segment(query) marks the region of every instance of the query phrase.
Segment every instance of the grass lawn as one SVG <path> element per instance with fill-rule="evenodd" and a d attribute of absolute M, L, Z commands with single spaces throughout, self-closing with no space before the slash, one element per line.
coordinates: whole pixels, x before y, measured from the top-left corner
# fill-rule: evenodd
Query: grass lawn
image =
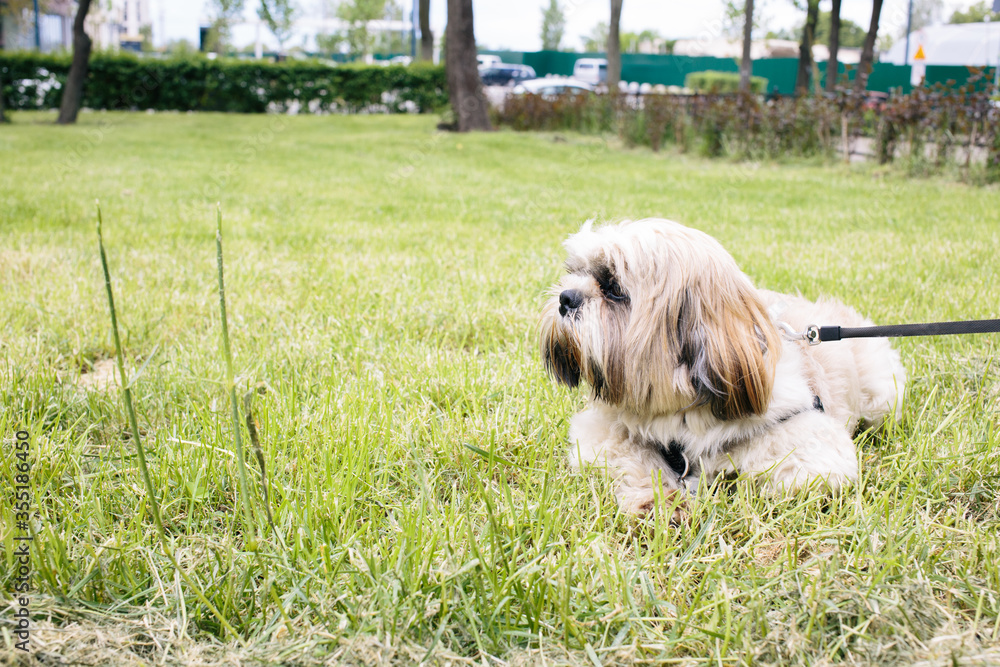
<path fill-rule="evenodd" d="M 0 430 L 4 442 L 2 523 L 5 602 L 15 587 L 14 432 L 30 432 L 35 506 L 31 646 L 37 663 L 133 664 L 475 662 L 614 664 L 634 660 L 715 664 L 1000 663 L 1000 392 L 994 335 L 898 341 L 912 382 L 901 426 L 858 438 L 863 480 L 837 499 L 806 492 L 783 499 L 758 498 L 749 482 L 715 486 L 696 498 L 682 527 L 618 514 L 607 478 L 571 473 L 565 463 L 567 420 L 586 400 L 546 377 L 537 352 L 536 321 L 544 293 L 562 270 L 561 240 L 588 218 L 669 217 L 717 236 L 759 286 L 810 296 L 836 296 L 883 323 L 999 317 L 997 190 L 840 165 L 748 165 L 622 148 L 590 137 L 503 133 L 460 136 L 436 133 L 432 117 L 314 117 L 85 113 L 77 127 L 54 127 L 51 114 L 18 113 L 0 131 Z M 268 392 L 255 398 L 276 531 L 270 531 L 251 456 L 258 553 L 246 551 L 220 335 L 214 237 L 216 200 L 224 213 L 229 327 L 241 392 L 262 381 Z M 158 544 L 119 390 L 105 375 L 114 350 L 95 235 L 94 198 L 99 198 L 120 326 L 134 382 L 133 389 L 153 481 L 182 568 L 237 632 L 233 637 L 175 572 Z M 15 658 L 12 601 L 0 618 L 0 656 Z"/>

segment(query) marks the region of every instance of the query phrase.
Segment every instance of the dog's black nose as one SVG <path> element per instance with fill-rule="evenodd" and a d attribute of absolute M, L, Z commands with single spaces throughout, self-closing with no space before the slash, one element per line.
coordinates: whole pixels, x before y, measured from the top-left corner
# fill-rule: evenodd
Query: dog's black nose
<path fill-rule="evenodd" d="M 584 297 L 582 293 L 577 290 L 565 290 L 560 294 L 559 299 L 560 307 L 559 311 L 561 316 L 565 316 L 570 311 L 578 309 L 583 303 Z"/>

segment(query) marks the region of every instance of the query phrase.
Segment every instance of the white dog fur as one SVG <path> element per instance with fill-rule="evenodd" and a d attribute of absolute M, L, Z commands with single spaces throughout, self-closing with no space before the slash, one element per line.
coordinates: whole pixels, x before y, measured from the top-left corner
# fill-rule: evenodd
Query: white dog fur
<path fill-rule="evenodd" d="M 870 322 L 852 309 L 835 301 L 811 301 L 755 288 L 730 255 L 711 236 L 668 220 L 648 219 L 594 227 L 591 220 L 567 240 L 567 275 L 554 287 L 542 313 L 541 352 L 548 370 L 570 387 L 585 379 L 593 391 L 588 407 L 572 418 L 569 431 L 571 464 L 606 466 L 615 478 L 616 495 L 621 509 L 643 514 L 681 490 L 695 490 L 699 480 L 730 473 L 748 473 L 772 492 L 800 487 L 820 481 L 835 490 L 857 479 L 859 466 L 852 437 L 861 422 L 872 426 L 900 416 L 905 376 L 899 357 L 884 339 L 856 339 L 813 345 L 784 339 L 774 324 L 781 321 L 800 331 L 809 325 L 871 326 Z"/>

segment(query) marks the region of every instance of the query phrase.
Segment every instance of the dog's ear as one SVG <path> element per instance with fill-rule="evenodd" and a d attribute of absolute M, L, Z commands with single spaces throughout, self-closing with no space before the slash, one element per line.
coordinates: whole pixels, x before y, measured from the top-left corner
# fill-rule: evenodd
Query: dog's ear
<path fill-rule="evenodd" d="M 742 275 L 729 280 L 716 275 L 720 279 L 709 284 L 696 285 L 686 290 L 678 309 L 677 334 L 680 362 L 688 367 L 692 386 L 696 394 L 696 405 L 710 405 L 715 416 L 721 419 L 729 420 L 764 414 L 770 401 L 780 340 L 763 304 L 752 286 Z"/>

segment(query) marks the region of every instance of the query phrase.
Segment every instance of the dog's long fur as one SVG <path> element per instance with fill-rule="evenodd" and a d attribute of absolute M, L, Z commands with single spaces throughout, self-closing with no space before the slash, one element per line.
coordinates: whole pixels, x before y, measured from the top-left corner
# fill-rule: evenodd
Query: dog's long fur
<path fill-rule="evenodd" d="M 857 460 L 852 436 L 861 421 L 873 425 L 899 415 L 906 376 L 897 354 L 884 339 L 857 339 L 812 346 L 782 339 L 774 323 L 783 320 L 799 331 L 810 325 L 868 326 L 872 324 L 848 306 L 831 301 L 810 302 L 801 298 L 757 289 L 718 242 L 701 232 L 667 220 L 648 219 L 595 227 L 589 222 L 567 241 L 567 274 L 554 288 L 541 316 L 541 346 L 544 364 L 557 379 L 573 387 L 583 378 L 593 390 L 589 406 L 572 419 L 569 431 L 571 465 L 606 464 L 616 477 L 616 495 L 623 510 L 639 513 L 651 510 L 657 499 L 697 485 L 699 479 L 737 471 L 759 477 L 768 490 L 790 489 L 821 480 L 834 490 L 858 478 Z"/>

